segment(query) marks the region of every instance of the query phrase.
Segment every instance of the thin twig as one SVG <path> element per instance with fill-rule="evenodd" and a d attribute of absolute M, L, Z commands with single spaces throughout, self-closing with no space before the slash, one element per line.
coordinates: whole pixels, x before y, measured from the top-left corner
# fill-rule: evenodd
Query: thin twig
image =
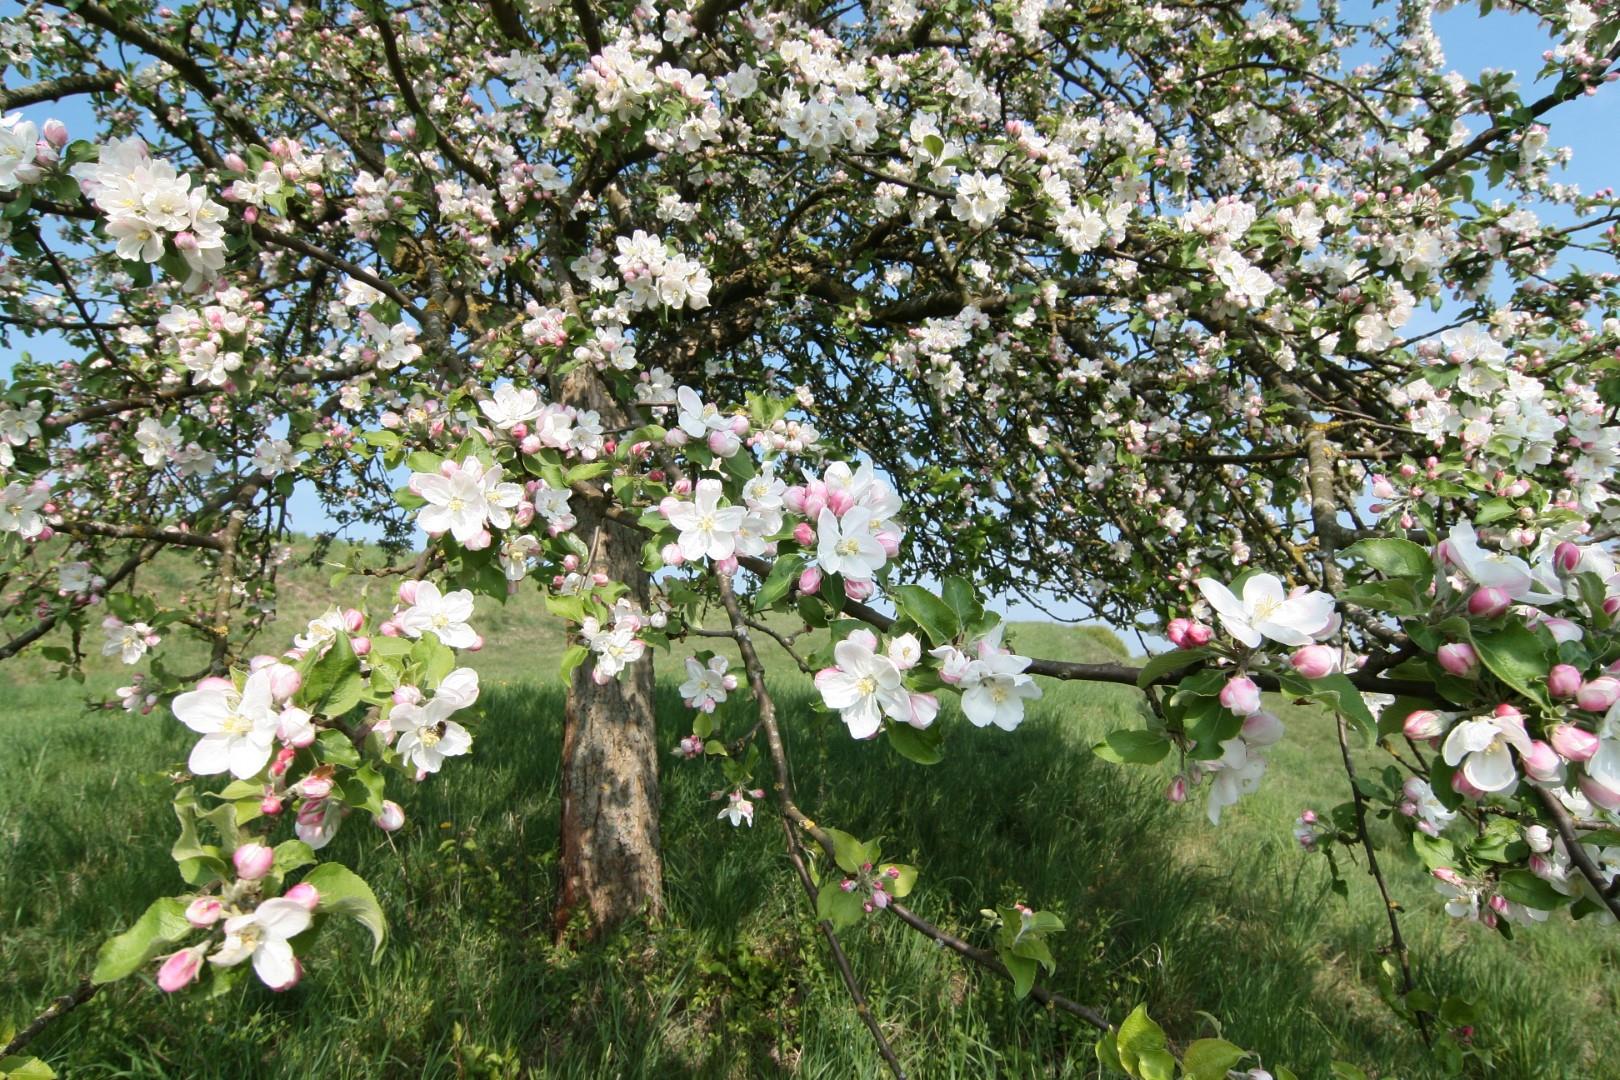
<path fill-rule="evenodd" d="M 765 685 L 762 666 L 751 640 L 745 618 L 727 576 L 718 574 L 721 595 L 759 710 L 760 724 L 766 732 L 777 776 L 776 789 L 784 809 L 783 826 L 787 836 L 789 854 L 813 910 L 817 902 L 817 890 L 804 862 L 800 841 L 793 827 L 794 818 L 800 818 L 793 795 L 790 771 L 775 719 L 774 702 Z M 873 1036 L 880 1054 L 896 1077 L 904 1080 L 904 1070 L 871 1010 L 829 920 L 821 919 L 818 924 L 831 949 L 841 977 L 854 1002 L 856 1011 Z"/>
<path fill-rule="evenodd" d="M 58 997 L 38 1016 L 12 1038 L 0 1051 L 0 1059 L 19 1053 L 28 1044 L 50 1023 L 88 1001 L 100 990 L 101 986 L 87 978 L 82 981 L 74 992 Z"/>

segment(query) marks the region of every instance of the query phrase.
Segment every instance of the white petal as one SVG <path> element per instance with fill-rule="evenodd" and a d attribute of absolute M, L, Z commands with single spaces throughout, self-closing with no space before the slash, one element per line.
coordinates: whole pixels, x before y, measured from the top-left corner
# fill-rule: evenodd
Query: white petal
<path fill-rule="evenodd" d="M 229 767 L 231 737 L 222 733 L 211 733 L 203 737 L 193 748 L 188 760 L 188 769 L 195 775 L 212 775 L 225 772 Z"/>

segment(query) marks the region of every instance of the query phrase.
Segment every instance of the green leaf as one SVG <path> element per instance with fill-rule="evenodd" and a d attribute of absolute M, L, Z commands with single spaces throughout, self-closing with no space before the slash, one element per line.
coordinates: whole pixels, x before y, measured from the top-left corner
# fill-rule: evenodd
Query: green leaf
<path fill-rule="evenodd" d="M 1215 654 L 1215 650 L 1205 645 L 1193 648 L 1175 650 L 1150 657 L 1138 673 L 1137 686 L 1144 688 L 1155 683 L 1165 676 L 1182 670 Z"/>
<path fill-rule="evenodd" d="M 1454 847 L 1450 841 L 1442 837 L 1431 837 L 1415 830 L 1412 835 L 1412 847 L 1427 868 L 1432 870 L 1441 867 L 1455 866 L 1456 858 Z"/>
<path fill-rule="evenodd" d="M 960 628 L 956 614 L 944 601 L 927 590 L 917 585 L 900 585 L 890 591 L 898 610 L 921 627 L 934 646 L 946 644 L 955 638 Z"/>
<path fill-rule="evenodd" d="M 1138 1062 L 1138 1069 L 1143 1080 L 1174 1080 L 1176 1064 L 1174 1056 L 1167 1050 L 1152 1050 L 1141 1053 Z"/>
<path fill-rule="evenodd" d="M 1145 1004 L 1139 1004 L 1120 1025 L 1117 1042 L 1121 1059 L 1129 1071 L 1134 1073 L 1142 1054 L 1164 1051 L 1167 1041 L 1163 1029 L 1148 1017 Z"/>
<path fill-rule="evenodd" d="M 1330 1066 L 1330 1070 L 1333 1080 L 1367 1080 L 1366 1073 L 1355 1065 L 1341 1061 L 1333 1061 Z"/>
<path fill-rule="evenodd" d="M 1095 1052 L 1099 1065 L 1104 1069 L 1119 1073 L 1124 1073 L 1125 1069 L 1118 1052 L 1115 1034 L 1109 1030 L 1095 1043 Z"/>
<path fill-rule="evenodd" d="M 1535 701 L 1545 703 L 1545 679 L 1550 667 L 1542 641 L 1535 631 L 1521 623 L 1510 622 L 1501 628 L 1489 631 L 1477 630 L 1472 634 L 1473 643 L 1485 667 L 1504 683 Z"/>
<path fill-rule="evenodd" d="M 573 671 L 581 665 L 588 657 L 590 651 L 587 646 L 575 644 L 565 650 L 562 656 L 559 668 L 560 679 L 565 683 L 569 682 Z"/>
<path fill-rule="evenodd" d="M 933 765 L 943 760 L 942 744 L 944 735 L 935 727 L 920 730 L 908 724 L 890 723 L 887 730 L 889 742 L 896 752 L 909 760 L 922 765 Z"/>
<path fill-rule="evenodd" d="M 1317 702 L 1345 716 L 1360 732 L 1370 745 L 1377 737 L 1377 723 L 1359 690 L 1345 674 L 1337 673 L 1310 681 L 1290 671 L 1281 676 L 1280 680 L 1285 691 Z"/>
<path fill-rule="evenodd" d="M 769 574 L 759 589 L 754 601 L 756 608 L 763 609 L 771 607 L 787 596 L 799 577 L 806 563 L 805 556 L 798 554 L 786 554 L 777 558 Z"/>
<path fill-rule="evenodd" d="M 314 714 L 333 718 L 342 716 L 360 702 L 365 688 L 365 679 L 361 676 L 359 661 L 352 649 L 348 635 L 340 633 L 335 636 L 327 651 L 312 664 L 301 688 L 299 697 L 304 707 Z"/>
<path fill-rule="evenodd" d="M 176 898 L 162 898 L 153 902 L 130 929 L 104 943 L 99 950 L 91 978 L 94 983 L 103 984 L 123 978 L 137 971 L 149 961 L 192 932 L 193 928 L 185 917 L 186 905 Z"/>
<path fill-rule="evenodd" d="M 1509 900 L 1537 910 L 1553 910 L 1566 904 L 1572 899 L 1557 891 L 1546 881 L 1526 869 L 1515 869 L 1504 872 L 1498 882 L 1498 891 Z"/>
<path fill-rule="evenodd" d="M 1036 960 L 1013 953 L 1009 950 L 998 950 L 1000 958 L 1012 977 L 1016 997 L 1020 999 L 1026 997 L 1032 988 L 1038 971 L 1038 964 Z"/>
<path fill-rule="evenodd" d="M 890 863 L 879 866 L 879 871 L 883 876 L 886 891 L 896 898 L 906 898 L 914 888 L 919 871 L 915 866 Z M 898 875 L 894 877 L 888 876 L 891 869 L 898 870 Z"/>
<path fill-rule="evenodd" d="M 1188 1046 L 1183 1056 L 1182 1067 L 1189 1080 L 1224 1080 L 1226 1072 L 1246 1056 L 1246 1051 L 1230 1042 L 1216 1038 L 1197 1039 Z"/>
<path fill-rule="evenodd" d="M 25 1057 L 18 1055 L 11 1055 L 0 1059 L 0 1078 L 7 1080 L 55 1080 L 57 1075 L 46 1063 L 35 1057 Z"/>
<path fill-rule="evenodd" d="M 1143 730 L 1122 729 L 1108 733 L 1104 741 L 1095 745 L 1092 750 L 1098 757 L 1116 764 L 1153 764 L 1163 759 L 1170 750 L 1170 740 L 1162 734 Z"/>
<path fill-rule="evenodd" d="M 327 730 L 320 733 L 314 746 L 315 755 L 324 763 L 356 769 L 360 764 L 360 756 L 349 736 L 340 731 Z"/>
<path fill-rule="evenodd" d="M 835 930 L 847 928 L 860 922 L 865 913 L 861 897 L 854 892 L 845 892 L 837 880 L 829 880 L 821 886 L 817 898 L 817 914 L 819 918 L 830 922 Z"/>
<path fill-rule="evenodd" d="M 1359 559 L 1386 576 L 1424 579 L 1432 577 L 1435 570 L 1430 555 L 1423 547 L 1409 540 L 1392 538 L 1365 539 L 1346 549 L 1346 554 Z"/>
<path fill-rule="evenodd" d="M 316 862 L 313 849 L 304 841 L 297 839 L 289 839 L 277 845 L 274 849 L 273 873 L 283 875 L 291 871 Z"/>
<path fill-rule="evenodd" d="M 851 835 L 836 829 L 825 829 L 833 841 L 835 863 L 848 874 L 859 874 L 862 863 L 866 861 L 866 847 L 864 843 Z"/>
<path fill-rule="evenodd" d="M 319 895 L 316 912 L 346 915 L 357 920 L 371 932 L 374 945 L 372 962 L 376 963 L 380 958 L 386 940 L 387 926 L 382 910 L 373 891 L 367 882 L 345 866 L 330 862 L 319 865 L 302 880 L 316 889 Z"/>
<path fill-rule="evenodd" d="M 967 579 L 960 577 L 948 577 L 943 583 L 941 596 L 945 604 L 950 607 L 957 617 L 959 625 L 966 626 L 977 620 L 984 612 L 973 586 Z"/>

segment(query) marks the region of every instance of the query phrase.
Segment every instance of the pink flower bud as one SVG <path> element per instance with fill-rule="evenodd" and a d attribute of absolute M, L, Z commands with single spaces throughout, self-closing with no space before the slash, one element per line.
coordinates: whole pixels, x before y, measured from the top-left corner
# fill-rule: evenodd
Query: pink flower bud
<path fill-rule="evenodd" d="M 1443 669 L 1456 677 L 1471 678 L 1477 674 L 1479 666 L 1479 658 L 1473 646 L 1466 642 L 1443 644 L 1437 652 L 1437 660 Z"/>
<path fill-rule="evenodd" d="M 840 488 L 828 492 L 826 503 L 827 508 L 833 511 L 835 515 L 841 518 L 855 505 L 855 499 L 852 493 L 847 489 Z"/>
<path fill-rule="evenodd" d="M 69 133 L 65 124 L 59 119 L 52 118 L 45 121 L 42 127 L 41 132 L 45 141 L 57 149 L 63 148 L 68 141 Z"/>
<path fill-rule="evenodd" d="M 414 580 L 401 582 L 398 588 L 399 601 L 408 606 L 415 606 L 417 595 L 421 582 Z"/>
<path fill-rule="evenodd" d="M 1240 675 L 1229 679 L 1219 694 L 1219 702 L 1225 708 L 1240 716 L 1248 716 L 1260 710 L 1260 689 L 1249 677 Z"/>
<path fill-rule="evenodd" d="M 246 161 L 238 154 L 233 152 L 226 155 L 224 159 L 224 163 L 227 169 L 236 172 L 248 172 L 248 167 Z"/>
<path fill-rule="evenodd" d="M 806 491 L 804 485 L 794 485 L 787 488 L 783 494 L 783 502 L 786 509 L 796 513 L 803 512 L 805 503 Z"/>
<path fill-rule="evenodd" d="M 672 542 L 664 545 L 661 549 L 660 555 L 664 565 L 674 567 L 682 565 L 685 561 L 684 555 L 678 544 Z"/>
<path fill-rule="evenodd" d="M 730 576 L 736 573 L 739 567 L 739 563 L 736 556 L 728 556 L 728 557 L 714 561 L 713 566 L 715 571 L 723 575 Z"/>
<path fill-rule="evenodd" d="M 477 551 L 487 549 L 492 542 L 492 535 L 486 527 L 463 543 L 463 547 L 470 551 Z"/>
<path fill-rule="evenodd" d="M 892 529 L 885 528 L 877 533 L 875 537 L 886 556 L 892 558 L 898 556 L 901 537 L 899 533 Z"/>
<path fill-rule="evenodd" d="M 1538 740 L 1533 740 L 1530 745 L 1530 752 L 1521 756 L 1526 772 L 1533 781 L 1549 783 L 1560 781 L 1562 774 L 1563 761 L 1553 748 L 1545 742 Z"/>
<path fill-rule="evenodd" d="M 871 597 L 875 591 L 875 584 L 871 581 L 859 581 L 846 579 L 843 584 L 845 596 L 852 601 L 861 602 Z"/>
<path fill-rule="evenodd" d="M 716 455 L 723 458 L 730 457 L 736 454 L 740 448 L 740 443 L 737 436 L 730 431 L 717 429 L 709 432 L 707 443 L 710 450 Z"/>
<path fill-rule="evenodd" d="M 296 785 L 296 791 L 299 795 L 311 799 L 324 799 L 330 795 L 334 787 L 334 781 L 328 776 L 307 776 Z"/>
<path fill-rule="evenodd" d="M 1308 679 L 1319 679 L 1333 673 L 1337 667 L 1338 656 L 1335 650 L 1325 645 L 1307 645 L 1298 649 L 1290 658 L 1290 664 L 1298 673 Z"/>
<path fill-rule="evenodd" d="M 731 418 L 730 425 L 731 432 L 735 435 L 740 437 L 748 435 L 750 428 L 750 422 L 747 416 L 737 415 Z"/>
<path fill-rule="evenodd" d="M 392 800 L 384 800 L 382 804 L 382 812 L 374 817 L 374 822 L 378 828 L 386 832 L 394 832 L 401 828 L 405 821 L 405 815 L 401 806 Z"/>
<path fill-rule="evenodd" d="M 232 853 L 232 861 L 239 877 L 247 881 L 255 881 L 264 878 L 273 868 L 275 855 L 272 849 L 256 842 L 250 842 L 239 847 Z"/>
<path fill-rule="evenodd" d="M 1605 675 L 1586 682 L 1577 692 L 1575 698 L 1577 706 L 1585 711 L 1596 712 L 1605 712 L 1620 699 L 1620 679 Z"/>
<path fill-rule="evenodd" d="M 1188 786 L 1185 776 L 1177 775 L 1170 783 L 1166 791 L 1165 796 L 1168 801 L 1175 804 L 1180 804 L 1186 802 L 1188 791 Z"/>
<path fill-rule="evenodd" d="M 280 797 L 273 794 L 267 794 L 261 799 L 260 808 L 261 813 L 267 816 L 275 816 L 280 814 L 284 808 L 283 801 Z"/>
<path fill-rule="evenodd" d="M 808 595 L 815 595 L 821 587 L 823 575 L 819 567 L 809 566 L 802 571 L 798 580 L 798 588 L 801 593 Z"/>
<path fill-rule="evenodd" d="M 285 899 L 295 902 L 310 912 L 314 912 L 319 902 L 319 893 L 315 886 L 302 882 L 289 888 L 284 895 Z"/>
<path fill-rule="evenodd" d="M 1581 562 L 1582 552 L 1578 546 L 1568 541 L 1562 541 L 1555 547 L 1553 555 L 1554 566 L 1559 572 L 1567 574 L 1574 573 Z"/>
<path fill-rule="evenodd" d="M 378 628 L 378 632 L 381 636 L 388 637 L 398 637 L 402 635 L 403 631 L 400 625 L 392 619 L 384 621 Z"/>
<path fill-rule="evenodd" d="M 185 916 L 191 926 L 201 929 L 206 929 L 223 917 L 224 909 L 220 900 L 211 896 L 198 896 L 186 907 Z"/>
<path fill-rule="evenodd" d="M 1467 608 L 1470 614 L 1482 618 L 1495 618 L 1506 612 L 1512 605 L 1512 597 L 1506 590 L 1496 587 L 1482 587 L 1474 592 L 1467 601 Z"/>
<path fill-rule="evenodd" d="M 368 655 L 371 650 L 372 644 L 370 638 L 366 636 L 356 636 L 351 639 L 351 646 L 352 650 L 356 656 L 363 656 Z"/>
<path fill-rule="evenodd" d="M 1188 628 L 1186 638 L 1189 647 L 1200 647 L 1207 644 L 1213 638 L 1213 628 L 1205 624 L 1194 622 Z"/>
<path fill-rule="evenodd" d="M 199 977 L 202 967 L 206 945 L 201 945 L 188 948 L 172 954 L 165 958 L 159 969 L 157 976 L 157 986 L 166 993 L 173 993 L 185 988 Z"/>
<path fill-rule="evenodd" d="M 198 682 L 197 689 L 201 690 L 206 689 L 234 689 L 234 684 L 230 679 L 218 676 L 208 676 Z"/>
<path fill-rule="evenodd" d="M 1178 617 L 1170 621 L 1167 628 L 1167 638 L 1178 648 L 1187 647 L 1187 636 L 1188 630 L 1192 624 L 1191 620 L 1183 617 Z"/>
<path fill-rule="evenodd" d="M 1552 748 L 1563 758 L 1572 762 L 1583 762 L 1589 760 L 1596 754 L 1600 744 L 1599 739 L 1593 734 L 1572 724 L 1564 723 L 1555 725 L 1550 730 L 1548 735 Z"/>
<path fill-rule="evenodd" d="M 540 438 L 533 434 L 529 434 L 521 439 L 519 446 L 521 453 L 532 455 L 537 453 L 543 448 L 543 444 Z"/>
<path fill-rule="evenodd" d="M 1406 736 L 1415 740 L 1436 738 L 1445 732 L 1449 726 L 1445 719 L 1437 711 L 1420 709 L 1409 714 L 1403 723 L 1403 731 Z"/>
<path fill-rule="evenodd" d="M 686 432 L 678 427 L 669 429 L 666 433 L 664 441 L 666 446 L 673 448 L 679 448 L 687 444 L 689 438 Z"/>
<path fill-rule="evenodd" d="M 1556 664 L 1549 673 L 1547 682 L 1549 694 L 1556 699 L 1564 699 L 1576 696 L 1583 683 L 1581 672 L 1570 664 Z"/>
<path fill-rule="evenodd" d="M 815 544 L 817 535 L 815 530 L 808 521 L 801 521 L 794 527 L 793 538 L 796 543 L 803 547 L 809 547 Z"/>
<path fill-rule="evenodd" d="M 470 652 L 480 652 L 486 643 L 483 634 L 475 634 L 473 641 L 467 646 L 465 651 Z"/>
<path fill-rule="evenodd" d="M 1606 810 L 1613 811 L 1620 810 L 1620 792 L 1608 787 L 1589 776 L 1582 775 L 1579 779 L 1578 784 L 1583 794 L 1593 803 Z"/>
<path fill-rule="evenodd" d="M 1465 798 L 1476 801 L 1483 798 L 1487 794 L 1469 781 L 1461 769 L 1460 769 L 1453 774 L 1451 783 L 1453 790 Z"/>
<path fill-rule="evenodd" d="M 245 222 L 251 225 L 257 222 L 259 215 L 259 209 L 255 206 L 248 206 L 243 211 L 243 218 Z"/>
<path fill-rule="evenodd" d="M 284 700 L 291 697 L 302 687 L 302 678 L 298 671 L 290 665 L 277 661 L 268 667 L 272 696 L 278 700 Z"/>

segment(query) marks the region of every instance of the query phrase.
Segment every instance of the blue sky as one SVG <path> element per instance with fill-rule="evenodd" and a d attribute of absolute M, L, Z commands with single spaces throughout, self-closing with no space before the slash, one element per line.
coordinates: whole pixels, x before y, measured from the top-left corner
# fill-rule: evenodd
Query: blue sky
<path fill-rule="evenodd" d="M 1472 78 L 1485 68 L 1516 71 L 1521 94 L 1528 102 L 1550 90 L 1550 83 L 1537 83 L 1533 77 L 1542 65 L 1541 53 L 1551 43 L 1533 15 L 1498 11 L 1480 19 L 1474 6 L 1464 5 L 1438 16 L 1434 23 L 1443 45 L 1448 66 Z M 1620 186 L 1620 84 L 1562 106 L 1550 116 L 1553 145 L 1569 145 L 1575 153 L 1571 164 L 1559 178 L 1589 192 L 1611 185 Z M 92 127 L 81 98 L 58 106 L 34 106 L 24 112 L 37 122 L 54 115 L 66 121 L 76 136 Z M 318 531 L 327 520 L 314 494 L 305 487 L 293 498 L 292 521 L 300 531 Z M 30 343 L 15 335 L 9 347 L 0 347 L 0 373 L 8 372 L 19 351 L 31 348 L 36 354 L 49 355 L 56 343 L 43 337 Z M 999 609 L 1015 618 L 1045 618 L 1038 609 L 1022 603 L 1001 604 Z M 1045 605 L 1054 616 L 1069 619 L 1080 619 L 1084 613 L 1077 603 L 1068 602 Z M 8 86 L 22 81 L 9 69 L 3 79 Z M 1358 3 L 1345 4 L 1347 11 L 1365 6 Z M 15 10 L 15 5 L 7 2 L 0 7 Z"/>

